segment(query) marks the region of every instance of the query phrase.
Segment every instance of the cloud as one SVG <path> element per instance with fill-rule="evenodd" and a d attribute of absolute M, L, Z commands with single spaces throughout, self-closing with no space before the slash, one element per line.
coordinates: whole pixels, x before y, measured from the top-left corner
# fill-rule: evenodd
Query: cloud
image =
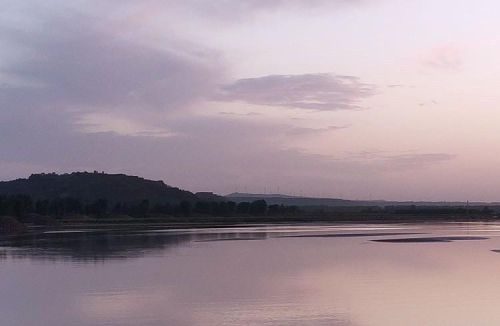
<path fill-rule="evenodd" d="M 444 154 L 427 154 L 411 155 L 407 153 L 384 154 L 377 158 L 346 157 L 338 159 L 332 156 L 309 153 L 302 149 L 291 148 L 285 135 L 291 128 L 270 123 L 263 123 L 231 116 L 203 117 L 184 116 L 177 119 L 171 119 L 166 127 L 174 135 L 170 137 L 140 137 L 107 132 L 80 133 L 73 130 L 70 124 L 42 118 L 34 111 L 30 118 L 13 123 L 0 121 L 0 150 L 11 162 L 41 166 L 62 172 L 74 170 L 100 170 L 136 174 L 156 179 L 160 177 L 168 183 L 191 190 L 211 190 L 223 193 L 234 191 L 236 187 L 245 185 L 256 191 L 263 185 L 277 185 L 289 191 L 303 187 L 313 192 L 341 187 L 361 187 L 367 178 L 394 171 L 415 170 L 450 159 Z"/>
<path fill-rule="evenodd" d="M 238 101 L 257 105 L 274 106 L 312 110 L 323 110 L 327 111 L 338 110 L 352 110 L 361 108 L 360 103 L 363 99 L 373 95 L 375 90 L 373 85 L 362 83 L 358 78 L 350 76 L 341 76 L 324 73 L 289 75 L 272 75 L 255 78 L 240 79 L 231 84 L 223 86 L 220 93 L 215 99 L 221 101 Z"/>
<path fill-rule="evenodd" d="M 156 127 L 156 126 L 132 119 L 117 115 L 102 113 L 91 113 L 83 116 L 74 123 L 78 131 L 88 133 L 100 133 L 111 132 L 120 135 L 136 136 L 155 137 L 170 137 L 174 135 L 165 128 Z"/>
<path fill-rule="evenodd" d="M 18 106 L 56 107 L 60 110 L 89 111 L 116 110 L 121 112 L 138 110 L 165 111 L 183 108 L 211 93 L 221 72 L 216 60 L 209 56 L 198 55 L 196 49 L 151 45 L 123 30 L 114 31 L 108 24 L 87 15 L 69 13 L 64 18 L 52 16 L 41 18 L 42 22 L 32 29 L 26 30 L 15 28 L 3 27 L 0 32 L 7 44 L 14 48 L 22 49 L 25 55 L 5 64 L 1 69 L 6 87 L 0 89 L 1 110 L 11 110 Z M 25 81 L 12 85 L 11 80 Z"/>
<path fill-rule="evenodd" d="M 407 154 L 395 155 L 384 158 L 386 164 L 396 169 L 406 169 L 419 168 L 423 167 L 437 163 L 442 163 L 454 159 L 456 156 L 452 154 L 444 153 L 420 153 L 418 154 Z"/>
<path fill-rule="evenodd" d="M 140 1 L 130 0 L 114 0 L 121 5 L 125 3 L 137 9 L 142 8 L 141 12 L 146 12 L 150 15 L 160 15 L 164 12 L 194 14 L 204 20 L 208 20 L 219 23 L 238 23 L 256 17 L 260 14 L 273 13 L 277 11 L 290 10 L 315 10 L 319 8 L 341 8 L 350 5 L 355 5 L 366 2 L 366 0 L 265 0 L 242 0 L 210 1 L 188 0 L 181 1 L 169 0 L 144 0 Z"/>
<path fill-rule="evenodd" d="M 421 107 L 435 105 L 436 105 L 439 103 L 435 100 L 432 100 L 428 101 L 423 101 L 417 104 Z"/>
<path fill-rule="evenodd" d="M 225 115 L 240 116 L 248 116 L 246 117 L 253 116 L 257 116 L 261 115 L 261 113 L 255 112 L 240 113 L 234 112 L 230 112 L 222 111 L 217 114 Z"/>
<path fill-rule="evenodd" d="M 355 162 L 364 162 L 373 166 L 378 166 L 384 170 L 393 170 L 397 171 L 421 168 L 438 163 L 440 163 L 455 159 L 456 155 L 445 153 L 415 153 L 411 151 L 400 152 L 380 151 L 363 151 L 355 153 L 351 153 L 346 157 L 342 159 Z"/>
<path fill-rule="evenodd" d="M 200 6 L 199 2 L 195 0 L 197 8 L 202 8 L 206 11 L 218 17 L 234 17 L 239 14 L 243 14 L 247 15 L 269 10 L 273 10 L 280 7 L 297 8 L 308 8 L 321 7 L 327 5 L 337 5 L 356 4 L 362 1 L 358 0 L 282 0 L 275 0 L 271 1 L 267 0 L 238 0 L 234 1 L 222 1 L 206 2 L 205 5 Z M 188 1 L 189 5 L 193 3 L 193 1 Z"/>
<path fill-rule="evenodd" d="M 289 129 L 286 133 L 287 135 L 296 136 L 300 136 L 313 135 L 322 134 L 326 132 L 342 130 L 343 129 L 348 128 L 348 126 L 327 126 L 329 127 L 321 128 L 317 128 L 297 127 L 293 127 Z"/>
<path fill-rule="evenodd" d="M 162 116 L 185 110 L 214 93 L 223 78 L 225 69 L 216 52 L 184 42 L 174 41 L 167 36 L 159 43 L 145 37 L 132 26 L 119 25 L 109 17 L 104 18 L 93 12 L 65 8 L 62 15 L 54 8 L 44 11 L 35 0 L 33 10 L 26 14 L 22 5 L 11 4 L 11 17 L 23 17 L 23 25 L 16 21 L 0 25 L 3 50 L 0 68 L 0 124 L 28 129 L 56 125 L 65 127 L 64 133 L 75 132 L 112 132 L 139 136 L 158 137 L 170 136 L 170 132 L 164 128 Z"/>
<path fill-rule="evenodd" d="M 437 70 L 449 72 L 456 72 L 462 67 L 463 63 L 463 50 L 457 46 L 450 44 L 446 44 L 434 48 L 428 53 L 424 55 L 421 59 L 422 64 L 427 67 Z"/>
<path fill-rule="evenodd" d="M 419 156 L 396 156 L 376 159 L 336 158 L 326 155 L 311 154 L 304 149 L 290 148 L 297 137 L 322 134 L 342 128 L 337 126 L 313 128 L 287 125 L 286 121 L 269 119 L 261 110 L 255 118 L 220 113 L 215 117 L 203 116 L 190 108 L 208 99 L 230 103 L 236 101 L 252 104 L 308 110 L 354 110 L 362 107 L 362 101 L 375 93 L 375 87 L 352 77 L 329 74 L 277 75 L 237 80 L 231 84 L 225 84 L 225 66 L 216 52 L 181 41 L 174 35 L 156 35 L 150 38 L 136 30 L 137 24 L 117 24 L 106 11 L 96 9 L 97 2 L 87 2 L 85 10 L 74 11 L 77 2 L 52 1 L 47 12 L 36 10 L 11 16 L 13 23 L 0 19 L 2 46 L 0 68 L 0 143 L 2 178 L 25 176 L 24 172 L 48 171 L 97 170 L 137 174 L 156 179 L 161 178 L 172 184 L 192 190 L 211 190 L 231 193 L 236 185 L 248 185 L 256 190 L 261 185 L 279 185 L 290 190 L 303 187 L 312 191 L 357 187 L 362 193 L 364 183 L 375 174 L 389 172 L 392 168 L 413 169 L 444 161 L 446 157 L 427 154 Z M 254 5 L 269 9 L 268 3 L 256 1 Z M 113 13 L 129 11 L 127 6 Z"/>

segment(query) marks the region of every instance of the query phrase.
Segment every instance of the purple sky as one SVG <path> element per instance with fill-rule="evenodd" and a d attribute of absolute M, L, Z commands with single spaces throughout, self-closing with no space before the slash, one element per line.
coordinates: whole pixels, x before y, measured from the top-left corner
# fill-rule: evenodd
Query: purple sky
<path fill-rule="evenodd" d="M 356 199 L 433 200 L 500 200 L 500 156 L 496 155 L 500 140 L 499 94 L 500 70 L 499 2 L 493 0 L 465 1 L 342 0 L 288 1 L 238 0 L 231 1 L 89 0 L 84 1 L 40 0 L 0 0 L 0 180 L 24 177 L 34 172 L 93 170 L 140 175 L 194 191 L 239 192 L 277 192 L 299 195 L 342 197 Z"/>

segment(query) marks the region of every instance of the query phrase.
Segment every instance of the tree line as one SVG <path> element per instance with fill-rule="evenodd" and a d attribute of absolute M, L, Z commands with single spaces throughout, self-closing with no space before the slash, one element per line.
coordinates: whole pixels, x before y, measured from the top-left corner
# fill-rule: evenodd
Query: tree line
<path fill-rule="evenodd" d="M 265 200 L 257 200 L 249 202 L 217 201 L 200 201 L 194 202 L 184 201 L 174 204 L 166 202 L 162 204 L 151 203 L 147 198 L 137 203 L 119 202 L 112 203 L 104 198 L 89 202 L 83 202 L 79 199 L 70 197 L 49 199 L 34 199 L 28 195 L 0 195 L 0 216 L 10 216 L 21 217 L 30 214 L 35 214 L 60 218 L 73 215 L 86 215 L 98 218 L 109 216 L 124 215 L 135 217 L 145 217 L 157 215 L 186 216 L 244 216 L 296 216 L 301 210 L 296 206 L 274 205 L 268 205 Z"/>

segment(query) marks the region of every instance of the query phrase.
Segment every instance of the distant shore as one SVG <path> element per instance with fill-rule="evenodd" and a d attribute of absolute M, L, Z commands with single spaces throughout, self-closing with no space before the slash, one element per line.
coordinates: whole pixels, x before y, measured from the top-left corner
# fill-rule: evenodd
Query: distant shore
<path fill-rule="evenodd" d="M 358 223 L 399 223 L 496 221 L 500 213 L 500 203 L 458 202 L 412 202 L 370 201 L 347 200 L 335 198 L 318 198 L 298 197 L 276 194 L 261 194 L 235 193 L 223 196 L 210 192 L 193 192 L 170 186 L 161 181 L 150 180 L 140 177 L 121 174 L 110 174 L 95 172 L 76 172 L 63 174 L 49 173 L 34 174 L 26 178 L 0 182 L 0 235 L 14 235 L 53 230 L 78 228 L 82 227 L 100 229 L 115 227 L 180 228 L 240 226 L 249 226 L 269 224 Z"/>
<path fill-rule="evenodd" d="M 251 227 L 269 225 L 300 225 L 323 224 L 377 224 L 412 223 L 481 222 L 500 222 L 500 218 L 495 215 L 488 214 L 482 215 L 436 215 L 432 216 L 410 215 L 397 215 L 393 214 L 389 217 L 364 215 L 354 216 L 323 216 L 319 217 L 309 216 L 292 217 L 246 216 L 240 216 L 208 217 L 204 216 L 190 217 L 155 217 L 137 218 L 125 216 L 115 217 L 111 216 L 104 218 L 93 218 L 89 217 L 56 219 L 48 218 L 43 221 L 35 221 L 35 223 L 23 223 L 12 217 L 0 217 L 0 237 L 8 237 L 41 232 L 49 230 L 69 230 L 84 227 L 96 230 L 123 227 L 128 229 L 133 228 L 143 228 L 154 229 L 158 228 L 167 229 L 205 228 L 218 227 Z"/>

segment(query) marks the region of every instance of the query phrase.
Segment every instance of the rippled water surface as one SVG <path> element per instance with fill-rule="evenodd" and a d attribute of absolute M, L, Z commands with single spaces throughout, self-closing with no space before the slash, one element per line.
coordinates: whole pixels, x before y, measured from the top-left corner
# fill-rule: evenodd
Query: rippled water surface
<path fill-rule="evenodd" d="M 500 224 L 464 223 L 439 224 L 272 226 L 178 230 L 160 229 L 129 229 L 53 231 L 0 244 L 0 325 L 10 326 L 133 325 L 205 326 L 274 325 L 468 325 L 500 325 L 500 252 Z"/>

